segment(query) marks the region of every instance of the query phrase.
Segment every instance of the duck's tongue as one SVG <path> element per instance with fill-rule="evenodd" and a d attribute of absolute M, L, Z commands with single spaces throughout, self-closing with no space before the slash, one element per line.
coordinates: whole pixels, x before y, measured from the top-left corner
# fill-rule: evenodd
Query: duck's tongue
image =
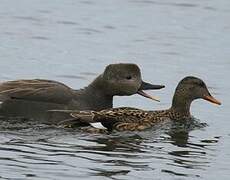
<path fill-rule="evenodd" d="M 202 98 L 204 99 L 215 104 L 220 105 L 221 105 L 221 102 L 216 99 L 210 95 L 206 95 Z"/>
<path fill-rule="evenodd" d="M 139 94 L 145 97 L 159 102 L 160 101 L 159 98 L 152 96 L 144 92 L 143 90 L 149 90 L 160 89 L 166 87 L 163 85 L 155 85 L 142 81 L 141 85 L 138 91 L 137 90 L 137 94 Z"/>

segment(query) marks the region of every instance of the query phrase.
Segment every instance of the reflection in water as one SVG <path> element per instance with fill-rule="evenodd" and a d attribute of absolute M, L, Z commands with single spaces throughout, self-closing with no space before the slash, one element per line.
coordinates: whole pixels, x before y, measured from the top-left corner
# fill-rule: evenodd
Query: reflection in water
<path fill-rule="evenodd" d="M 208 148 L 205 147 L 212 143 L 217 143 L 219 139 L 211 140 L 201 140 L 197 143 L 190 143 L 190 131 L 202 129 L 206 126 L 195 119 L 191 121 L 170 123 L 155 127 L 147 131 L 139 132 L 127 132 L 107 134 L 90 134 L 75 130 L 69 130 L 39 125 L 35 127 L 16 129 L 9 128 L 7 132 L 6 126 L 0 132 L 13 136 L 1 143 L 0 151 L 4 156 L 0 155 L 0 166 L 18 168 L 25 171 L 29 168 L 34 173 L 28 173 L 32 176 L 39 176 L 43 177 L 42 172 L 46 171 L 48 173 L 64 177 L 69 173 L 73 176 L 84 176 L 99 177 L 103 176 L 112 178 L 125 176 L 142 171 L 147 173 L 159 169 L 164 173 L 179 176 L 198 177 L 200 174 L 187 174 L 180 168 L 191 169 L 197 169 L 204 170 L 210 163 L 206 156 L 208 155 Z M 83 171 L 75 171 L 76 168 L 79 168 Z M 16 136 L 17 139 L 11 138 Z M 165 168 L 169 165 L 169 169 Z"/>
<path fill-rule="evenodd" d="M 210 142 L 210 140 L 200 140 L 200 142 L 196 143 L 191 143 L 189 133 L 193 130 L 198 130 L 203 128 L 207 126 L 207 124 L 205 123 L 201 123 L 196 119 L 192 119 L 191 121 L 183 122 L 184 123 L 178 122 L 174 123 L 171 129 L 166 133 L 170 136 L 169 141 L 175 146 L 181 148 L 174 150 L 168 151 L 168 154 L 171 156 L 172 162 L 168 163 L 172 166 L 189 169 L 196 169 L 205 170 L 206 167 L 209 167 L 210 161 L 207 157 L 208 152 L 206 151 L 209 150 L 205 147 L 209 145 L 209 144 L 202 142 Z M 200 177 L 200 175 L 198 174 L 186 174 L 182 171 L 180 171 L 184 173 L 175 172 L 170 169 L 163 169 L 162 172 L 163 172 L 179 176 Z M 213 141 L 212 142 L 216 143 L 219 141 Z"/>
<path fill-rule="evenodd" d="M 167 133 L 169 134 L 171 138 L 170 139 L 174 145 L 181 147 L 188 147 L 189 132 L 193 130 L 195 130 L 203 128 L 207 126 L 207 124 L 205 123 L 200 123 L 199 120 L 195 119 L 190 119 L 183 122 L 175 122 L 173 123 L 171 128 L 169 132 Z"/>

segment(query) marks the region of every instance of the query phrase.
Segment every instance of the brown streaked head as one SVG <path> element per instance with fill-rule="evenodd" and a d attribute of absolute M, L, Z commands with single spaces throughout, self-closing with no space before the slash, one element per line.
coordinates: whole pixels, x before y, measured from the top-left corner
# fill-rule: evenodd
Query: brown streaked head
<path fill-rule="evenodd" d="M 205 83 L 200 79 L 196 77 L 190 76 L 188 76 L 186 77 L 180 81 L 176 89 L 175 95 L 174 96 L 173 101 L 183 102 L 184 101 L 188 101 L 190 104 L 193 100 L 201 98 L 215 104 L 220 105 L 221 105 L 221 102 L 214 98 L 210 93 Z M 173 102 L 176 104 L 179 104 L 177 103 Z"/>

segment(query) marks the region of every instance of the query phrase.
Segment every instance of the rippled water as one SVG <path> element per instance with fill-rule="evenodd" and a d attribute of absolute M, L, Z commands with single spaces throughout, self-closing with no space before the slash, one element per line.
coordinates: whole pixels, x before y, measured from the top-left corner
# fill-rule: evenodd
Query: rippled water
<path fill-rule="evenodd" d="M 131 179 L 230 179 L 230 125 L 229 116 L 230 102 L 229 93 L 230 85 L 229 81 L 230 71 L 230 0 L 196 0 L 192 1 L 180 0 L 103 0 L 61 1 L 31 0 L 9 1 L 1 0 L 0 13 L 0 81 L 24 78 L 43 78 L 61 81 L 77 89 L 86 85 L 97 75 L 101 73 L 107 64 L 118 62 L 133 62 L 138 64 L 143 72 L 143 79 L 153 82 L 166 84 L 165 90 L 152 92 L 162 98 L 160 103 L 155 103 L 137 95 L 129 97 L 115 97 L 113 106 L 131 106 L 146 109 L 162 109 L 170 106 L 172 94 L 176 85 L 180 79 L 187 75 L 193 75 L 201 77 L 208 85 L 211 92 L 224 103 L 219 107 L 200 100 L 193 103 L 192 112 L 197 119 L 191 124 L 172 124 L 165 127 L 159 127 L 139 133 L 113 133 L 109 135 L 95 135 L 84 133 L 79 130 L 69 130 L 31 124 L 27 127 L 15 126 L 8 130 L 1 122 L 0 135 L 0 179 Z"/>

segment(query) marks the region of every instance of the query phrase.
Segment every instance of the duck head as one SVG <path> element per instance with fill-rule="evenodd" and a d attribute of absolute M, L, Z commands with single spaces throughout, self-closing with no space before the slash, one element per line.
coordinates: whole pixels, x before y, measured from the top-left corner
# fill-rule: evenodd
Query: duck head
<path fill-rule="evenodd" d="M 221 105 L 221 102 L 214 98 L 210 93 L 205 83 L 200 79 L 196 77 L 191 76 L 187 76 L 189 77 L 186 77 L 180 81 L 175 91 L 174 97 L 173 98 L 172 107 L 178 109 L 184 109 L 185 107 L 185 110 L 189 111 L 190 105 L 193 100 L 198 99 L 203 99 L 215 104 L 220 105 Z"/>
<path fill-rule="evenodd" d="M 151 96 L 144 92 L 143 90 L 151 90 L 164 88 L 166 86 L 160 85 L 156 85 L 142 81 L 141 72 L 139 68 L 136 64 L 126 64 L 122 63 L 120 64 L 111 64 L 106 67 L 104 72 L 101 76 L 103 85 L 106 92 L 108 94 L 112 96 L 118 95 L 119 96 L 123 96 L 136 94 L 136 93 L 148 98 L 159 101 L 156 97 Z"/>

